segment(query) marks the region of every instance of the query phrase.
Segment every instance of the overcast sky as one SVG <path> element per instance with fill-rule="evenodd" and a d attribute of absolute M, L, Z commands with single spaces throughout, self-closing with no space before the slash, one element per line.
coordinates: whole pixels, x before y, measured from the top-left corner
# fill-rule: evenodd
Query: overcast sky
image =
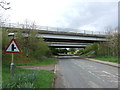
<path fill-rule="evenodd" d="M 105 28 L 110 26 L 112 27 L 116 27 L 118 22 L 118 0 L 96 0 L 98 2 L 95 2 L 95 0 L 57 0 L 7 0 L 5 1 L 10 1 L 11 5 L 10 3 L 11 9 L 3 12 L 8 16 L 11 23 L 15 23 L 19 22 L 21 23 L 25 21 L 25 19 L 27 19 L 31 21 L 35 21 L 37 23 L 35 24 L 46 26 L 60 27 L 67 28 L 72 28 L 95 31 L 104 31 Z"/>

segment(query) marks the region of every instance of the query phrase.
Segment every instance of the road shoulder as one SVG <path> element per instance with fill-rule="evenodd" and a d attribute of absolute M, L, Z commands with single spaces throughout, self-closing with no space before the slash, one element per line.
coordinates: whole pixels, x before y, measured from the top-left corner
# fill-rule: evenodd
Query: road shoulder
<path fill-rule="evenodd" d="M 55 72 L 54 83 L 53 88 L 66 88 L 63 82 L 63 75 L 60 73 L 58 68 L 59 62 L 55 65 L 54 74 Z"/>

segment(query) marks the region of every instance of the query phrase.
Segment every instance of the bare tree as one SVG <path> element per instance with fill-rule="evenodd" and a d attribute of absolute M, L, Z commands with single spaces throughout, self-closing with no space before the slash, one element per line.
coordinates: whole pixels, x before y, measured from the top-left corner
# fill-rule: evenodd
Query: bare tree
<path fill-rule="evenodd" d="M 0 27 L 1 27 L 5 26 L 6 22 L 7 22 L 9 17 L 5 17 L 7 16 L 3 14 L 5 13 L 0 12 Z M 11 8 L 9 6 L 10 2 L 7 2 L 3 0 L 0 0 L 0 9 L 1 11 L 3 10 L 7 10 Z M 2 7 L 2 10 L 1 9 Z"/>
<path fill-rule="evenodd" d="M 118 48 L 119 42 L 118 42 L 120 35 L 119 37 L 118 31 L 118 27 L 115 27 L 111 28 L 113 27 L 109 27 L 106 29 L 107 39 L 108 37 L 108 42 L 101 42 L 99 46 L 100 46 L 101 49 L 98 51 L 101 52 L 102 55 L 110 56 L 114 56 L 117 57 L 118 55 Z"/>
<path fill-rule="evenodd" d="M 6 10 L 10 9 L 10 7 L 8 6 L 10 3 L 11 2 L 1 1 L 0 2 L 0 7 Z"/>

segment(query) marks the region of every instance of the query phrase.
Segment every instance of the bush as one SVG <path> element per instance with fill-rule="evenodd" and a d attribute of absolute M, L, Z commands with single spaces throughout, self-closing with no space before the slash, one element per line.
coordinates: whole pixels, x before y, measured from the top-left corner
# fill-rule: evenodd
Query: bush
<path fill-rule="evenodd" d="M 76 51 L 74 48 L 71 48 L 68 50 L 72 53 L 70 54 L 74 54 L 75 50 Z"/>
<path fill-rule="evenodd" d="M 84 49 L 81 49 L 77 51 L 78 56 L 79 55 L 83 54 Z"/>
<path fill-rule="evenodd" d="M 98 43 L 94 43 L 89 45 L 85 48 L 83 49 L 79 49 L 81 50 L 77 51 L 77 55 L 86 56 L 93 54 L 91 55 L 97 55 L 98 51 L 98 48 L 99 44 Z"/>
<path fill-rule="evenodd" d="M 25 54 L 27 55 L 25 56 L 36 58 L 34 59 L 41 60 L 39 59 L 48 54 L 47 52 L 49 52 L 49 50 L 48 46 L 46 42 L 43 41 L 45 40 L 41 37 L 37 38 L 37 36 L 38 32 L 35 30 L 30 30 L 29 34 L 28 32 L 28 37 L 24 38 L 23 37 L 20 32 L 17 39 L 19 43 L 19 46 L 20 44 L 22 48 L 23 47 L 22 49 L 24 53 Z"/>
<path fill-rule="evenodd" d="M 93 55 L 94 51 L 89 51 L 91 52 L 88 52 L 80 56 L 86 56 Z"/>

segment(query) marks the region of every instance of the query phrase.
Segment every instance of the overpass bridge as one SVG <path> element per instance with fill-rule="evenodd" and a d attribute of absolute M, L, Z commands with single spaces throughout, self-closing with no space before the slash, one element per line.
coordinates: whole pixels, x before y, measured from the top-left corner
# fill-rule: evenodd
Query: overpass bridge
<path fill-rule="evenodd" d="M 50 43 L 49 45 L 50 47 L 61 48 L 84 48 L 88 45 L 95 42 L 103 42 L 107 40 L 106 37 L 106 36 L 89 34 L 84 34 L 78 33 L 80 34 L 76 33 L 69 33 L 61 32 L 57 32 L 51 31 L 53 32 L 49 31 L 45 32 L 37 31 L 39 32 L 38 37 L 43 37 L 45 41 L 49 42 Z"/>
<path fill-rule="evenodd" d="M 50 47 L 59 48 L 84 48 L 88 45 L 92 43 L 73 43 L 61 42 L 48 42 L 48 43 Z"/>
<path fill-rule="evenodd" d="M 44 38 L 45 41 L 48 42 L 50 47 L 61 48 L 83 48 L 92 43 L 97 42 L 102 42 L 107 41 L 105 33 L 97 32 L 83 30 L 79 30 L 79 32 L 74 32 L 77 30 L 73 29 L 65 28 L 47 27 L 43 26 L 44 27 L 36 28 L 35 30 L 39 31 L 38 32 L 38 35 L 36 36 Z M 16 32 L 17 30 L 21 30 L 24 35 L 27 36 L 30 31 L 33 30 L 33 29 L 29 28 L 20 27 L 19 25 L 19 27 L 14 25 L 14 27 L 12 26 L 13 27 L 4 26 L 5 29 L 8 29 L 8 32 L 11 28 L 15 28 L 14 29 L 13 31 Z M 74 31 L 71 31 L 72 30 Z"/>

